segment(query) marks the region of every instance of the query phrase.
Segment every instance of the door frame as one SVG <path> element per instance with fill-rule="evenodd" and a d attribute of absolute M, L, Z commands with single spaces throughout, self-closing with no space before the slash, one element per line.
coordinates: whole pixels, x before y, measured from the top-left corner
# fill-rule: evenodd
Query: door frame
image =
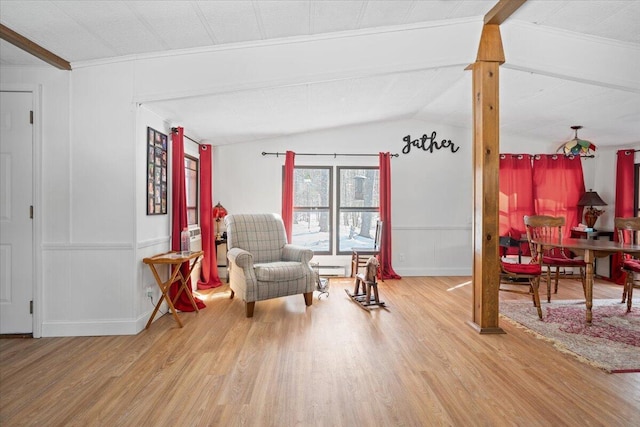
<path fill-rule="evenodd" d="M 32 96 L 32 104 L 34 119 L 32 136 L 33 140 L 32 178 L 33 206 L 34 211 L 32 240 L 33 278 L 33 300 L 32 333 L 34 338 L 40 338 L 42 331 L 43 295 L 41 271 L 42 273 L 42 253 L 41 249 L 42 237 L 42 196 L 41 192 L 42 184 L 42 86 L 38 84 L 20 84 L 0 83 L 0 91 L 15 92 L 30 92 Z"/>

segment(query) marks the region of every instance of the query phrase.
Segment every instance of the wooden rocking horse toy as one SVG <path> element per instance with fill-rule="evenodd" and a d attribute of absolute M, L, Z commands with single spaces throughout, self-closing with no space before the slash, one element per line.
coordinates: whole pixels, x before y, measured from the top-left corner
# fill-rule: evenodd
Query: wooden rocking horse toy
<path fill-rule="evenodd" d="M 368 310 L 375 306 L 385 308 L 385 303 L 379 300 L 379 296 L 377 284 L 377 274 L 379 266 L 378 260 L 375 256 L 371 256 L 368 260 L 365 266 L 367 270 L 365 274 L 360 273 L 356 275 L 354 292 L 352 293 L 345 289 L 346 294 L 363 309 Z"/>

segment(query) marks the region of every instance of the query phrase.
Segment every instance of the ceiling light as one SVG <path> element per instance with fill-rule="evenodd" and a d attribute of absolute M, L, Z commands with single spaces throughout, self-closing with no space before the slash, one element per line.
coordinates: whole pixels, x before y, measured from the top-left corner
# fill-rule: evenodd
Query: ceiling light
<path fill-rule="evenodd" d="M 583 127 L 581 126 L 570 126 L 575 132 L 574 138 L 560 145 L 556 151 L 557 153 L 561 153 L 567 155 L 579 155 L 582 157 L 593 157 L 592 151 L 596 151 L 596 146 L 592 142 L 578 138 L 577 131 Z"/>

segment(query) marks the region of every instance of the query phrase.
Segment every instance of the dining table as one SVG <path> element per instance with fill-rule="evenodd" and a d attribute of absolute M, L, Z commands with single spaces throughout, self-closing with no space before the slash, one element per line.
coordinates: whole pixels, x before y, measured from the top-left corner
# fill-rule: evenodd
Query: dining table
<path fill-rule="evenodd" d="M 578 255 L 582 255 L 586 264 L 585 281 L 586 321 L 589 325 L 592 321 L 593 294 L 594 274 L 594 262 L 595 258 L 608 256 L 614 253 L 625 253 L 635 255 L 640 255 L 640 245 L 636 244 L 621 243 L 616 241 L 573 238 L 567 238 L 562 237 L 532 239 L 532 243 L 536 245 L 538 256 L 538 260 L 542 260 L 543 251 L 548 249 L 557 248 L 562 248 L 570 250 Z"/>

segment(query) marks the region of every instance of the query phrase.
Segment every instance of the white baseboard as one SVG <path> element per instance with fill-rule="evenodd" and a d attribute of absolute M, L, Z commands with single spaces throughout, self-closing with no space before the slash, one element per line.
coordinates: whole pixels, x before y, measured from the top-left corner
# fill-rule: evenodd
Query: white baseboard
<path fill-rule="evenodd" d="M 394 271 L 401 276 L 405 276 L 409 277 L 416 276 L 471 276 L 472 272 L 470 268 L 395 268 L 394 266 Z"/>
<path fill-rule="evenodd" d="M 41 337 L 57 337 L 80 336 L 100 336 L 123 335 L 135 335 L 143 331 L 151 314 L 151 310 L 134 320 L 125 319 L 121 320 L 115 320 L 111 319 L 100 321 L 58 322 L 44 322 L 42 325 L 42 332 Z M 160 314 L 156 314 L 156 320 L 162 316 Z"/>

